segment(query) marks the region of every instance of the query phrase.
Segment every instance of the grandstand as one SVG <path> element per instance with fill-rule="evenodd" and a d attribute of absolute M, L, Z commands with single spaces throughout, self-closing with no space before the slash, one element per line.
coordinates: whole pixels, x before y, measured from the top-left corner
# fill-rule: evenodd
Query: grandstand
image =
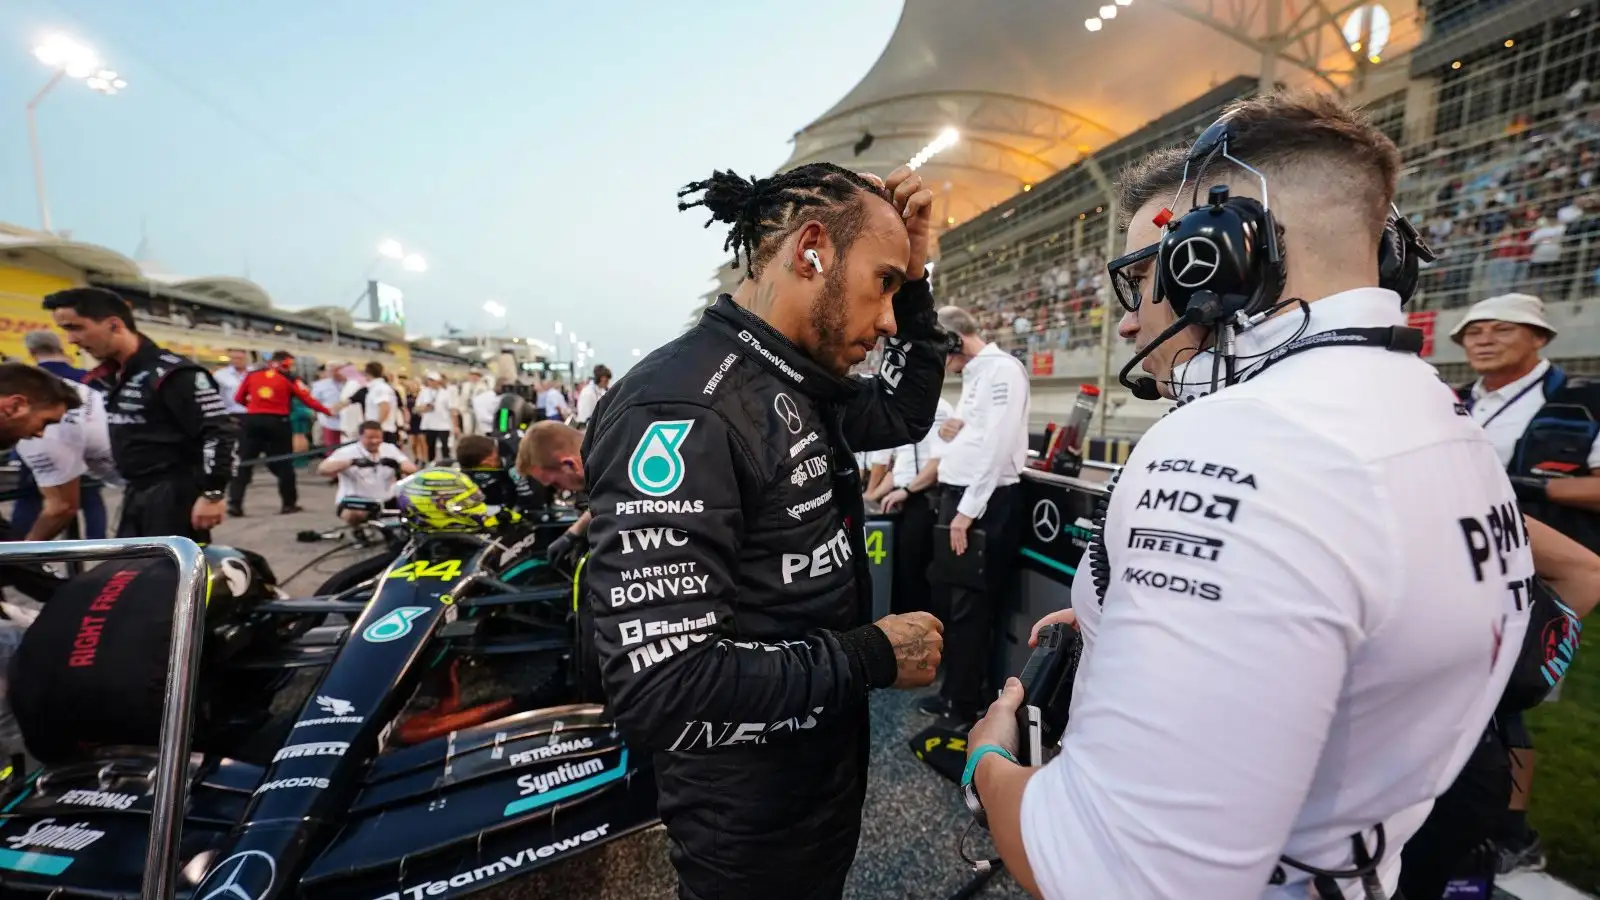
<path fill-rule="evenodd" d="M 132 304 L 142 330 L 163 345 L 210 365 L 224 362 L 228 348 L 240 348 L 264 355 L 283 348 L 294 352 L 306 369 L 327 361 L 381 361 L 394 372 L 424 366 L 462 373 L 491 356 L 489 351 L 444 340 L 410 337 L 397 325 L 358 321 L 342 306 L 293 310 L 277 306 L 264 288 L 246 278 L 230 276 L 190 277 L 170 274 L 148 260 L 137 261 L 111 249 L 0 223 L 0 353 L 26 359 L 21 337 L 28 330 L 54 327 L 39 305 L 43 295 L 72 286 L 93 285 L 116 291 Z"/>
<path fill-rule="evenodd" d="M 1406 162 L 1398 202 L 1440 252 L 1440 260 L 1425 272 L 1412 321 L 1439 334 L 1426 354 L 1452 381 L 1467 376 L 1462 352 L 1445 338 L 1461 307 L 1495 293 L 1521 289 L 1543 296 L 1561 336 L 1549 352 L 1573 372 L 1600 372 L 1600 327 L 1582 318 L 1583 303 L 1600 290 L 1600 95 L 1590 86 L 1600 62 L 1600 4 L 1530 0 L 1443 0 L 1415 9 L 1412 23 L 1392 19 L 1389 51 L 1344 90 L 1402 147 Z M 1107 350 L 1114 371 L 1128 352 L 1104 328 L 1104 259 L 1122 250 L 1114 233 L 1108 177 L 1147 149 L 1191 140 L 1228 101 L 1258 91 L 1261 79 L 1242 76 L 1211 89 L 1040 183 L 942 235 L 936 287 L 942 299 L 972 308 L 993 337 L 1031 365 L 1036 377 L 1072 383 L 1100 379 Z M 1111 416 L 1111 431 L 1136 435 L 1149 419 Z M 1395 47 L 1400 34 L 1416 34 L 1415 45 Z"/>

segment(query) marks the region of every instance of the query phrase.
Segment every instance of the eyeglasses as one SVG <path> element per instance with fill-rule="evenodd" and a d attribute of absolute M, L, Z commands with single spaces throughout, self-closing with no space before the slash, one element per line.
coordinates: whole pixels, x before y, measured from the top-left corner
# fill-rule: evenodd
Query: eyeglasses
<path fill-rule="evenodd" d="M 1119 303 L 1127 312 L 1137 313 L 1143 298 L 1143 283 L 1149 275 L 1148 270 L 1133 274 L 1129 270 L 1155 257 L 1159 250 L 1159 242 L 1116 258 L 1107 264 L 1107 268 L 1111 281 L 1111 285 Z"/>

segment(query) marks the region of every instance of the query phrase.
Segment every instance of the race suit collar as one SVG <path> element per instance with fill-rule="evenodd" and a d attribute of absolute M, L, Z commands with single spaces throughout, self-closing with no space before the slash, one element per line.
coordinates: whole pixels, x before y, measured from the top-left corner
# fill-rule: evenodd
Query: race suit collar
<path fill-rule="evenodd" d="M 740 345 L 741 351 L 783 381 L 793 385 L 802 393 L 817 400 L 841 400 L 852 396 L 859 388 L 852 380 L 835 376 L 814 362 L 788 339 L 761 319 L 736 304 L 730 294 L 722 294 L 703 316 L 702 324 L 727 336 Z"/>
<path fill-rule="evenodd" d="M 161 352 L 159 347 L 147 337 L 141 334 L 137 337 L 139 342 L 136 349 L 128 358 L 125 363 L 120 364 L 114 359 L 106 359 L 86 376 L 86 383 L 100 382 L 108 385 L 119 384 L 129 372 L 141 369 L 150 363 L 153 358 Z"/>
<path fill-rule="evenodd" d="M 1373 286 L 1336 293 L 1305 305 L 1306 313 L 1294 307 L 1237 336 L 1235 345 L 1240 373 L 1246 373 L 1275 349 L 1295 339 L 1344 328 L 1403 326 L 1406 320 L 1398 293 Z M 1214 354 L 1207 350 L 1193 355 L 1187 363 L 1179 365 L 1173 375 L 1180 399 L 1192 399 L 1210 392 Z"/>

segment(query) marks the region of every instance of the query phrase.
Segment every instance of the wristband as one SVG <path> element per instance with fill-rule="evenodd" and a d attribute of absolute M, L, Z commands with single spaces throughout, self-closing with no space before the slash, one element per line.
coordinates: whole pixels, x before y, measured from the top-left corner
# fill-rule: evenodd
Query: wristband
<path fill-rule="evenodd" d="M 977 765 L 983 757 L 991 753 L 999 755 L 1014 764 L 1019 764 L 1012 753 L 1004 748 L 994 744 L 985 744 L 971 751 L 961 778 L 961 784 L 964 788 L 972 782 Z"/>

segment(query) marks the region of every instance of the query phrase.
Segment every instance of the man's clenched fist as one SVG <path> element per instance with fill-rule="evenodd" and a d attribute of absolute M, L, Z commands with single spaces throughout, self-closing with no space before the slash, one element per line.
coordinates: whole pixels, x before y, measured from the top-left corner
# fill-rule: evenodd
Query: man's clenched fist
<path fill-rule="evenodd" d="M 897 677 L 893 687 L 898 688 L 912 688 L 925 686 L 931 683 L 935 676 L 942 657 L 942 623 L 931 614 L 924 612 L 889 615 L 874 623 L 888 638 L 893 647 L 897 665 Z"/>

